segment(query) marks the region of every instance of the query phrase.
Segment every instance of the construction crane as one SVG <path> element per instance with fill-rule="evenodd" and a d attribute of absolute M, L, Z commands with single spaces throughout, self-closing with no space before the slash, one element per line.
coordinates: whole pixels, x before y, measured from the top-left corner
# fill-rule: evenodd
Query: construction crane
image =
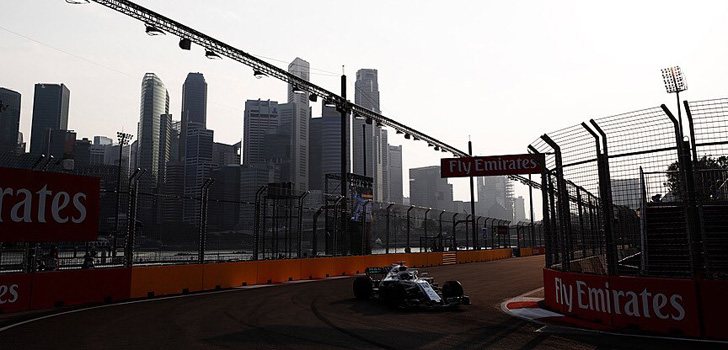
<path fill-rule="evenodd" d="M 146 27 L 146 32 L 151 35 L 167 33 L 174 35 L 180 38 L 179 48 L 188 49 L 194 43 L 204 48 L 208 58 L 219 58 L 223 56 L 239 62 L 251 67 L 256 77 L 267 76 L 273 77 L 291 85 L 294 90 L 307 93 L 311 101 L 315 102 L 320 97 L 326 106 L 334 106 L 341 111 L 351 112 L 355 117 L 364 118 L 369 122 L 375 122 L 379 126 L 386 126 L 392 128 L 399 134 L 404 134 L 407 139 L 411 138 L 416 141 L 422 140 L 437 151 L 452 153 L 455 157 L 469 157 L 467 153 L 424 133 L 347 100 L 343 97 L 281 69 L 250 54 L 153 11 L 128 0 L 64 0 L 71 4 L 84 4 L 92 2 L 99 4 L 144 23 Z M 519 175 L 512 175 L 508 178 L 536 188 L 541 188 L 539 184 Z"/>

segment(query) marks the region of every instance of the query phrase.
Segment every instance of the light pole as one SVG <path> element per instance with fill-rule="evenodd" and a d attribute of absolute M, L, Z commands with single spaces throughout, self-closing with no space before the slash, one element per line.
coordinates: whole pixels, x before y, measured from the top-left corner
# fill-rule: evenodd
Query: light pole
<path fill-rule="evenodd" d="M 119 154 L 117 174 L 116 203 L 115 228 L 112 243 L 112 259 L 116 257 L 117 243 L 117 238 L 119 230 L 119 218 L 120 196 L 122 165 L 123 150 L 124 146 L 128 145 L 129 141 L 133 138 L 132 134 L 121 132 L 117 132 L 117 137 L 119 145 Z"/>
<path fill-rule="evenodd" d="M 687 90 L 687 84 L 682 72 L 679 66 L 673 66 L 661 70 L 663 79 L 667 93 L 674 93 L 676 94 L 680 135 L 682 139 L 683 129 L 679 93 L 686 90 Z"/>

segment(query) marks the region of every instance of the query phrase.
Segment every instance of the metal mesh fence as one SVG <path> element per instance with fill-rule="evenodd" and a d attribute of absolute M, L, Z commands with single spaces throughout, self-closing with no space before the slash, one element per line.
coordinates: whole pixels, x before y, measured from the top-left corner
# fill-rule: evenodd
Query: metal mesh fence
<path fill-rule="evenodd" d="M 534 237 L 518 234 L 517 229 L 509 229 L 506 221 L 424 208 L 366 201 L 358 213 L 352 201 L 345 212 L 338 195 L 290 191 L 280 197 L 261 190 L 259 196 L 245 196 L 253 192 L 233 176 L 228 178 L 214 174 L 215 181 L 206 189 L 193 190 L 152 183 L 147 173 L 131 181 L 125 172 L 120 185 L 116 180 L 118 167 L 102 165 L 65 170 L 61 167 L 44 167 L 40 161 L 37 171 L 73 173 L 101 178 L 101 208 L 98 240 L 91 242 L 57 243 L 7 243 L 0 245 L 0 271 L 27 271 L 120 266 L 125 265 L 127 248 L 133 250 L 132 263 L 136 265 L 178 264 L 218 261 L 238 261 L 254 259 L 282 259 L 303 257 L 412 252 L 538 246 L 543 240 L 540 224 L 533 225 Z M 29 157 L 12 155 L 3 157 L 0 166 L 33 167 Z M 476 222 L 475 238 L 471 226 L 472 219 Z M 520 224 L 523 231 L 527 224 Z"/>

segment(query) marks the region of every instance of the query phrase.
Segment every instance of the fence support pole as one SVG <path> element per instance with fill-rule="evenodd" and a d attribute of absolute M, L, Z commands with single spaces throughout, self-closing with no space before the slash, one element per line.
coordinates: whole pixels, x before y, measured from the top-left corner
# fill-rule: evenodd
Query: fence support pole
<path fill-rule="evenodd" d="M 457 221 L 456 221 L 458 213 L 454 213 L 452 219 L 452 228 L 453 230 L 452 234 L 451 251 L 457 251 L 456 233 L 456 229 Z"/>
<path fill-rule="evenodd" d="M 209 188 L 214 181 L 212 178 L 207 178 L 204 182 L 200 190 L 200 212 L 199 231 L 198 254 L 198 264 L 204 264 L 205 260 L 206 239 L 207 227 L 207 210 L 208 202 Z"/>
<path fill-rule="evenodd" d="M 614 230 L 614 215 L 612 198 L 611 177 L 609 166 L 608 140 L 606 134 L 596 122 L 593 118 L 589 121 L 599 135 L 598 137 L 585 123 L 581 125 L 593 135 L 597 143 L 597 161 L 599 176 L 599 185 L 601 201 L 602 201 L 603 214 L 604 240 L 606 248 L 607 272 L 608 275 L 616 275 L 617 271 L 617 255 L 616 242 Z M 599 136 L 601 137 L 603 149 L 603 153 L 599 155 Z"/>
<path fill-rule="evenodd" d="M 410 211 L 415 208 L 414 206 L 410 206 L 407 211 L 406 214 L 406 222 L 407 226 L 406 233 L 406 244 L 405 253 L 409 253 L 411 252 L 410 245 L 410 229 L 411 231 L 410 224 Z"/>
<path fill-rule="evenodd" d="M 542 238 L 544 238 L 545 254 L 546 266 L 550 268 L 554 263 L 553 258 L 554 248 L 551 243 L 552 243 L 551 239 L 553 232 L 551 231 L 549 213 L 549 201 L 548 170 L 545 163 L 545 155 L 542 159 L 544 160 L 544 164 L 542 164 L 541 179 L 542 207 Z M 536 148 L 529 144 L 528 149 L 532 154 L 542 154 Z M 533 207 L 531 207 L 531 219 L 533 223 Z"/>
<path fill-rule="evenodd" d="M 136 224 L 137 203 L 138 191 L 138 179 L 145 171 L 145 170 L 137 168 L 129 179 L 128 189 L 129 199 L 129 205 L 127 217 L 127 233 L 125 251 L 125 267 L 132 267 L 133 263 L 133 254 L 135 242 Z"/>
<path fill-rule="evenodd" d="M 431 208 L 429 208 L 425 211 L 424 218 L 424 231 L 425 241 L 424 252 L 426 252 L 428 247 L 427 248 L 428 230 L 427 228 L 428 224 L 428 214 L 431 210 Z"/>
<path fill-rule="evenodd" d="M 685 206 L 687 232 L 688 236 L 690 261 L 693 275 L 701 274 L 703 265 L 702 258 L 699 253 L 702 243 L 698 233 L 700 232 L 695 189 L 695 185 L 692 166 L 688 149 L 690 146 L 688 142 L 684 142 L 683 139 L 680 124 L 665 104 L 660 106 L 673 123 L 675 130 L 675 134 L 677 145 L 679 170 L 681 177 L 681 190 L 683 194 L 683 202 Z M 693 117 L 690 115 L 689 120 Z"/>
<path fill-rule="evenodd" d="M 298 207 L 297 230 L 298 235 L 297 250 L 297 258 L 302 258 L 302 246 L 303 234 L 302 230 L 303 210 L 303 203 L 305 199 L 309 194 L 310 192 L 306 190 L 298 199 Z"/>
<path fill-rule="evenodd" d="M 390 211 L 391 207 L 395 205 L 394 203 L 387 205 L 386 212 L 386 237 L 385 254 L 389 254 L 390 244 L 390 234 L 391 230 L 390 215 Z"/>
<path fill-rule="evenodd" d="M 555 165 L 555 169 L 557 180 L 559 203 L 559 223 L 562 239 L 562 255 L 563 259 L 562 264 L 563 271 L 570 271 L 571 249 L 571 235 L 569 195 L 563 175 L 563 169 L 561 151 L 560 146 L 547 135 L 545 134 L 540 137 L 554 150 Z"/>

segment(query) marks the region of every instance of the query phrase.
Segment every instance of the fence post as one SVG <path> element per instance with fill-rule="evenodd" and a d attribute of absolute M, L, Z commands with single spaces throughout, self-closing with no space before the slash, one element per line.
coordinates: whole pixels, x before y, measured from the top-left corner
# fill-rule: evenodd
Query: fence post
<path fill-rule="evenodd" d="M 698 162 L 697 147 L 696 145 L 697 143 L 695 136 L 694 127 L 693 117 L 690 109 L 688 101 L 684 101 L 684 107 L 686 111 L 686 115 L 688 120 L 691 145 L 692 155 L 693 162 Z"/>
<path fill-rule="evenodd" d="M 428 232 L 427 228 L 428 224 L 428 214 L 431 210 L 431 208 L 429 208 L 425 211 L 424 218 L 424 231 L 425 241 L 424 252 L 426 252 L 428 247 L 427 246 Z"/>
<path fill-rule="evenodd" d="M 386 239 L 385 254 L 389 254 L 390 242 L 390 232 L 391 228 L 390 221 L 390 211 L 391 207 L 395 205 L 394 203 L 387 205 L 386 212 Z"/>
<path fill-rule="evenodd" d="M 597 145 L 597 160 L 599 180 L 600 198 L 603 210 L 603 220 L 604 234 L 606 249 L 607 270 L 608 275 L 615 275 L 617 272 L 617 254 L 614 231 L 614 218 L 611 183 L 611 177 L 609 167 L 608 138 L 606 134 L 596 122 L 593 118 L 589 121 L 599 135 L 599 136 L 584 123 L 581 125 L 595 138 Z M 601 137 L 603 149 L 603 153 L 599 154 L 599 137 Z"/>
<path fill-rule="evenodd" d="M 472 215 L 473 214 L 469 214 L 466 216 L 465 227 L 465 250 L 468 250 L 469 242 L 469 226 L 471 223 L 470 219 L 469 219 Z"/>
<path fill-rule="evenodd" d="M 480 250 L 480 244 L 478 244 L 478 241 L 474 238 L 477 237 L 480 230 L 480 219 L 484 218 L 482 216 L 478 216 L 477 220 L 476 218 L 475 221 L 475 227 L 476 229 L 474 233 L 473 231 L 473 249 L 478 250 Z"/>
<path fill-rule="evenodd" d="M 440 250 L 444 251 L 444 243 L 443 238 L 444 240 L 443 233 L 443 219 L 442 217 L 445 213 L 444 209 L 440 214 L 439 217 L 439 246 Z"/>
<path fill-rule="evenodd" d="M 305 191 L 298 199 L 298 207 L 297 230 L 298 235 L 297 240 L 297 258 L 302 258 L 302 245 L 303 235 L 302 231 L 303 203 L 306 197 L 309 195 L 310 191 Z"/>
<path fill-rule="evenodd" d="M 412 206 L 411 205 L 408 209 L 406 213 L 406 222 L 407 226 L 406 233 L 406 244 L 405 253 L 409 253 L 411 252 L 410 245 L 410 229 L 411 231 L 410 224 L 410 211 L 414 209 L 416 207 Z"/>
<path fill-rule="evenodd" d="M 266 188 L 265 186 L 261 186 L 256 192 L 255 198 L 254 217 L 254 244 L 252 260 L 258 260 L 259 256 L 259 251 L 260 231 L 261 227 L 260 226 L 260 217 L 261 213 L 260 206 L 260 197 L 262 193 Z"/>
<path fill-rule="evenodd" d="M 214 181 L 212 178 L 207 178 L 204 182 L 200 190 L 200 211 L 199 232 L 198 255 L 198 264 L 204 264 L 205 260 L 206 237 L 207 229 L 207 210 L 208 202 L 209 188 Z"/>
<path fill-rule="evenodd" d="M 550 268 L 554 262 L 553 256 L 554 250 L 551 240 L 553 233 L 550 226 L 549 206 L 549 173 L 546 167 L 545 156 L 544 154 L 541 175 L 542 210 L 542 238 L 544 242 L 546 266 Z M 531 145 L 527 147 L 532 154 L 543 154 Z M 532 211 L 531 219 L 533 223 L 533 209 Z"/>
<path fill-rule="evenodd" d="M 582 202 L 581 191 L 580 187 L 576 186 L 577 196 L 578 218 L 579 222 L 579 226 L 580 232 L 579 232 L 581 251 L 582 249 L 582 258 L 586 257 L 586 251 L 584 235 L 584 230 L 585 230 L 584 226 L 583 209 Z"/>
<path fill-rule="evenodd" d="M 689 147 L 689 143 L 683 141 L 682 134 L 678 122 L 666 105 L 662 104 L 661 107 L 666 115 L 670 118 L 675 128 L 675 134 L 677 145 L 679 170 L 681 177 L 681 190 L 683 194 L 683 201 L 685 208 L 689 250 L 689 254 L 691 263 L 691 270 L 694 275 L 700 274 L 702 269 L 702 259 L 699 253 L 702 243 L 698 233 L 700 232 L 695 189 L 695 185 L 692 166 L 693 164 L 690 160 L 690 154 L 686 148 Z M 693 117 L 690 115 L 689 120 Z"/>
<path fill-rule="evenodd" d="M 145 171 L 145 170 L 137 168 L 131 176 L 129 180 L 128 188 L 129 200 L 129 204 L 127 216 L 127 233 L 125 251 L 125 267 L 132 267 L 133 263 L 133 254 L 135 241 L 136 225 L 137 202 L 138 192 L 138 182 L 139 178 Z"/>
<path fill-rule="evenodd" d="M 562 264 L 563 271 L 570 271 L 571 243 L 571 231 L 570 218 L 569 195 L 563 175 L 563 170 L 561 150 L 557 143 L 556 143 L 547 135 L 545 134 L 540 137 L 554 150 L 555 160 L 555 170 L 556 174 L 559 200 L 559 223 L 562 239 L 562 255 L 563 259 Z"/>
<path fill-rule="evenodd" d="M 451 251 L 457 251 L 456 231 L 457 219 L 457 213 L 454 213 L 452 219 L 452 231 L 453 229 L 452 236 Z"/>
<path fill-rule="evenodd" d="M 366 255 L 371 253 L 369 246 L 370 240 L 367 234 L 366 226 L 367 224 L 367 211 L 366 209 L 368 205 L 373 205 L 373 201 L 369 200 L 366 200 L 363 206 L 362 215 L 361 221 L 362 219 L 361 228 L 361 255 Z"/>

